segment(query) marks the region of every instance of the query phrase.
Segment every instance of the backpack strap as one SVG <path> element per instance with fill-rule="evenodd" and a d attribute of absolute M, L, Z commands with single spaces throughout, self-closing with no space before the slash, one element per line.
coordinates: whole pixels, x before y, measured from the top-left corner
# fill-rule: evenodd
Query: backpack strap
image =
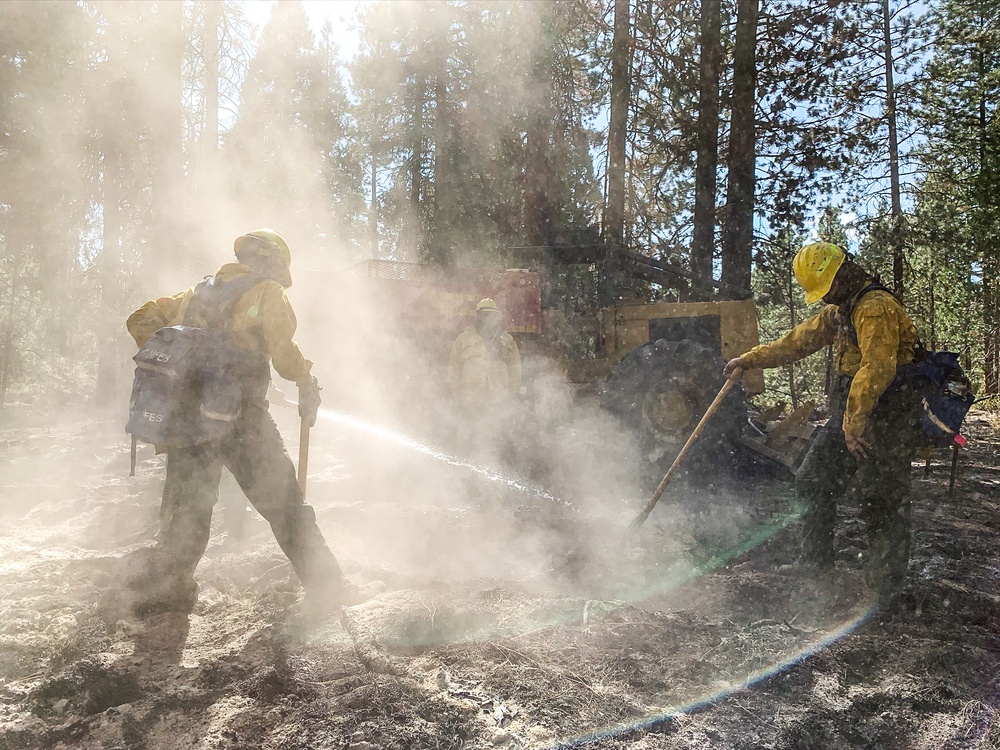
<path fill-rule="evenodd" d="M 853 315 L 858 305 L 864 296 L 873 291 L 880 290 L 892 294 L 891 290 L 884 286 L 877 277 L 874 281 L 863 288 L 853 297 L 850 305 L 846 308 L 840 308 L 840 324 L 846 332 L 850 341 L 854 346 L 858 346 L 858 340 L 857 331 L 853 323 Z"/>
<path fill-rule="evenodd" d="M 850 341 L 854 346 L 858 346 L 857 330 L 853 323 L 853 314 L 861 300 L 868 292 L 879 290 L 884 291 L 895 297 L 892 291 L 882 284 L 877 277 L 872 283 L 866 286 L 856 294 L 851 305 L 846 312 L 841 312 L 841 324 L 846 331 Z M 923 361 L 927 355 L 927 350 L 918 337 L 914 343 L 914 363 Z"/>
<path fill-rule="evenodd" d="M 182 322 L 183 325 L 194 325 L 199 317 L 205 321 L 204 327 L 208 328 L 229 330 L 233 322 L 228 314 L 238 299 L 268 277 L 256 272 L 251 272 L 242 275 L 222 284 L 215 276 L 209 276 L 196 286 L 194 293 L 189 303 Z"/>

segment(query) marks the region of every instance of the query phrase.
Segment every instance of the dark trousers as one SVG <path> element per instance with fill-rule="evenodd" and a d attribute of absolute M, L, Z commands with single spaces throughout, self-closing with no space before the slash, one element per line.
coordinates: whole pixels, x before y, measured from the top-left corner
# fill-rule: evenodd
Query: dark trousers
<path fill-rule="evenodd" d="M 911 463 L 920 444 L 918 399 L 909 386 L 890 390 L 883 395 L 869 419 L 865 437 L 873 446 L 865 459 L 858 461 L 847 450 L 842 424 L 851 378 L 841 378 L 831 400 L 831 417 L 813 443 L 796 476 L 796 493 L 804 509 L 802 539 L 802 562 L 821 568 L 831 567 L 834 560 L 834 531 L 837 505 L 853 479 L 867 529 L 869 545 L 867 582 L 883 598 L 890 599 L 898 595 L 905 580 L 910 548 L 910 483 Z"/>
<path fill-rule="evenodd" d="M 314 509 L 306 504 L 296 479 L 294 466 L 285 449 L 280 433 L 263 402 L 246 404 L 232 432 L 217 443 L 168 450 L 166 480 L 164 490 L 164 525 L 160 542 L 161 574 L 165 579 L 182 584 L 192 580 L 194 572 L 208 544 L 213 508 L 217 501 L 223 465 L 230 471 L 254 508 L 269 522 L 277 542 L 290 561 L 298 577 L 307 590 L 337 590 L 345 584 L 338 562 L 328 547 L 316 522 Z"/>

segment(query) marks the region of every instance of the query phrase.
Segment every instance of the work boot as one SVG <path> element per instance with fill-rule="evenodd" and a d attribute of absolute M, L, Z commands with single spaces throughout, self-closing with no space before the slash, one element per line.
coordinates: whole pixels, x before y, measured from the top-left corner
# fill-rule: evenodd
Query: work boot
<path fill-rule="evenodd" d="M 872 560 L 865 570 L 865 582 L 868 588 L 875 593 L 876 600 L 874 611 L 879 620 L 886 621 L 896 619 L 902 610 L 901 603 L 901 596 L 905 581 L 905 575 L 893 570 L 878 560 Z"/>
<path fill-rule="evenodd" d="M 196 582 L 192 579 L 181 579 L 175 578 L 143 590 L 135 590 L 131 607 L 134 615 L 140 617 L 170 612 L 182 614 L 190 614 L 193 610 L 197 599 L 199 588 Z"/>
<path fill-rule="evenodd" d="M 171 572 L 167 557 L 159 547 L 143 547 L 121 557 L 121 582 L 125 595 L 125 602 L 136 617 L 166 612 L 191 613 L 197 599 L 198 587 L 191 573 L 185 574 Z"/>
<path fill-rule="evenodd" d="M 900 591 L 884 588 L 877 593 L 874 615 L 879 621 L 886 622 L 897 620 L 903 615 L 904 610 Z"/>
<path fill-rule="evenodd" d="M 380 581 L 375 581 L 361 587 L 345 581 L 335 584 L 311 589 L 307 589 L 300 606 L 300 612 L 305 620 L 312 622 L 321 622 L 339 614 L 342 608 L 356 605 L 368 600 L 385 589 L 385 585 Z"/>

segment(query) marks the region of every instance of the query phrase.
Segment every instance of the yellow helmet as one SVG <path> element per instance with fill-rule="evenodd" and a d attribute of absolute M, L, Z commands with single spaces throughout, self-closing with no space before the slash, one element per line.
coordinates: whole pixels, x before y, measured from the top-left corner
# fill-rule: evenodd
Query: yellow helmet
<path fill-rule="evenodd" d="M 829 292 L 837 273 L 846 257 L 844 250 L 835 244 L 824 242 L 815 242 L 804 246 L 798 251 L 793 261 L 793 271 L 798 282 L 805 292 L 805 300 L 807 304 L 815 303 Z"/>
<path fill-rule="evenodd" d="M 499 309 L 492 298 L 485 298 L 480 300 L 476 307 L 476 312 L 486 311 L 499 312 Z"/>
<path fill-rule="evenodd" d="M 238 257 L 245 244 L 250 240 L 256 240 L 253 248 L 254 254 L 267 255 L 276 255 L 289 267 L 291 263 L 291 256 L 289 247 L 286 241 L 278 232 L 265 228 L 252 231 L 237 238 L 234 243 L 234 250 Z"/>

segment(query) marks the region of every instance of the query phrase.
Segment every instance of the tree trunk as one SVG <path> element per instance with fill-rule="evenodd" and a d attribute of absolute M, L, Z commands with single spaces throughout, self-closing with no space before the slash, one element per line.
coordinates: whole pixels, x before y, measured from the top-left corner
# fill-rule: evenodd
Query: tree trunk
<path fill-rule="evenodd" d="M 984 362 L 983 366 L 984 380 L 984 394 L 1000 394 L 1000 309 L 1000 290 L 997 283 L 997 275 L 1000 271 L 1000 263 L 993 257 L 989 255 L 983 259 L 983 302 Z"/>
<path fill-rule="evenodd" d="M 21 268 L 20 259 L 21 255 L 20 251 L 15 249 L 12 256 L 10 282 L 7 291 L 7 312 L 2 329 L 3 335 L 3 347 L 0 353 L 0 409 L 4 405 L 6 397 L 13 375 L 13 364 L 15 356 L 15 327 L 19 325 L 15 319 L 15 312 L 17 305 L 18 282 L 20 278 Z M 8 234 L 8 248 L 11 248 L 11 240 L 18 242 L 16 238 Z"/>
<path fill-rule="evenodd" d="M 449 167 L 447 157 L 449 135 L 447 121 L 447 83 L 446 58 L 440 57 L 436 71 L 434 92 L 435 102 L 433 180 L 433 210 L 431 240 L 429 250 L 430 260 L 446 266 L 452 261 L 447 239 L 447 230 L 445 224 L 448 206 L 448 173 Z"/>
<path fill-rule="evenodd" d="M 980 43 L 977 54 L 979 90 L 978 113 L 978 143 L 979 171 L 977 187 L 980 219 L 977 223 L 980 236 L 979 243 L 982 272 L 983 347 L 984 355 L 983 371 L 984 377 L 984 392 L 988 394 L 1000 394 L 1000 292 L 997 285 L 997 275 L 1000 271 L 1000 262 L 991 229 L 993 225 L 992 209 L 995 202 L 993 198 L 987 142 L 990 137 L 990 118 L 988 113 L 985 80 L 988 74 L 985 49 Z"/>
<path fill-rule="evenodd" d="M 204 85 L 205 111 L 205 123 L 202 135 L 202 152 L 206 167 L 205 172 L 213 172 L 217 164 L 219 141 L 219 83 L 220 69 L 219 50 L 220 46 L 219 27 L 221 16 L 221 0 L 205 0 L 205 37 L 203 43 L 203 52 L 205 60 Z"/>
<path fill-rule="evenodd" d="M 553 73 L 550 45 L 546 43 L 538 45 L 532 52 L 529 87 L 532 93 L 526 104 L 526 142 L 523 156 L 524 204 L 524 233 L 527 244 L 538 246 L 545 244 L 552 228 L 552 202 L 556 197 L 551 189 L 554 181 L 550 156 L 550 137 L 554 120 L 552 83 Z M 547 32 L 546 39 L 552 42 L 552 2 L 538 3 L 537 21 Z"/>
<path fill-rule="evenodd" d="M 614 33 L 611 60 L 611 99 L 608 144 L 608 176 L 607 201 L 604 230 L 607 242 L 620 245 L 624 243 L 625 167 L 628 105 L 630 94 L 629 69 L 630 26 L 629 21 L 629 0 L 614 0 Z"/>
<path fill-rule="evenodd" d="M 894 84 L 893 53 L 891 30 L 891 18 L 888 0 L 882 0 L 885 70 L 886 94 L 886 116 L 888 128 L 891 205 L 890 213 L 893 292 L 902 300 L 904 282 L 903 276 L 904 264 L 903 217 L 901 205 L 897 122 Z"/>
<path fill-rule="evenodd" d="M 697 160 L 695 174 L 695 198 L 691 255 L 691 268 L 693 273 L 702 278 L 711 278 L 713 274 L 713 263 L 716 209 L 719 114 L 719 85 L 722 51 L 720 38 L 721 20 L 721 0 L 701 0 L 701 17 L 700 82 L 697 140 Z"/>
<path fill-rule="evenodd" d="M 103 206 L 102 210 L 103 230 L 101 254 L 98 260 L 101 300 L 102 320 L 98 330 L 99 338 L 98 370 L 93 402 L 101 406 L 110 404 L 116 396 L 118 381 L 119 361 L 118 342 L 116 319 L 120 310 L 121 239 L 122 224 L 120 195 L 121 159 L 112 132 L 104 136 L 103 159 Z"/>
<path fill-rule="evenodd" d="M 798 323 L 796 311 L 795 296 L 795 291 L 793 283 L 793 275 L 790 264 L 787 268 L 785 295 L 788 301 L 789 309 L 789 330 L 794 329 Z M 795 380 L 795 363 L 788 364 L 788 376 L 790 396 L 793 411 L 798 409 L 799 405 L 799 396 Z"/>
<path fill-rule="evenodd" d="M 148 124 L 156 139 L 152 190 L 153 235 L 150 239 L 154 251 L 142 259 L 148 263 L 153 276 L 158 276 L 168 267 L 169 247 L 187 247 L 191 218 L 189 213 L 193 208 L 184 188 L 183 144 L 183 96 L 182 69 L 185 40 L 183 34 L 183 3 L 166 2 L 158 5 L 158 23 L 157 42 L 152 46 L 158 91 L 157 106 L 150 114 L 153 121 Z M 127 65 L 130 59 L 125 58 L 121 61 Z"/>
<path fill-rule="evenodd" d="M 530 119 L 526 135 L 524 175 L 524 194 L 525 234 L 528 245 L 545 245 L 551 221 L 551 208 L 548 189 L 550 167 L 547 153 L 549 120 L 536 109 L 529 115 Z"/>
<path fill-rule="evenodd" d="M 932 268 L 930 275 L 929 292 L 929 326 L 930 330 L 929 335 L 929 349 L 934 350 L 938 349 L 936 318 L 936 271 L 933 266 L 934 261 L 931 258 Z"/>
<path fill-rule="evenodd" d="M 378 220 L 378 147 L 381 137 L 380 128 L 376 122 L 371 137 L 370 171 L 371 197 L 369 211 L 369 228 L 372 246 L 371 250 L 374 259 L 380 259 L 380 250 Z"/>
<path fill-rule="evenodd" d="M 611 59 L 611 93 L 608 144 L 608 165 L 606 209 L 604 219 L 604 237 L 609 246 L 606 271 L 607 297 L 617 298 L 617 278 L 618 272 L 617 249 L 625 244 L 625 200 L 627 121 L 630 96 L 630 63 L 631 41 L 629 0 L 614 0 L 614 30 Z"/>
<path fill-rule="evenodd" d="M 3 336 L 3 345 L 0 351 L 0 410 L 4 406 L 6 397 L 12 376 L 14 351 L 13 346 L 13 321 L 8 317 Z"/>
<path fill-rule="evenodd" d="M 421 221 L 420 200 L 423 157 L 423 111 L 425 103 L 425 92 L 426 82 L 423 72 L 419 70 L 414 75 L 413 114 L 411 140 L 411 154 L 409 195 L 410 211 L 410 236 L 409 240 L 410 258 L 416 260 L 419 256 Z"/>
<path fill-rule="evenodd" d="M 759 0 L 738 0 L 733 72 L 733 93 L 728 161 L 727 209 L 725 230 L 723 234 L 721 280 L 726 286 L 722 291 L 728 297 L 739 298 L 750 294 L 755 178 L 755 107 L 756 71 L 755 51 Z"/>

